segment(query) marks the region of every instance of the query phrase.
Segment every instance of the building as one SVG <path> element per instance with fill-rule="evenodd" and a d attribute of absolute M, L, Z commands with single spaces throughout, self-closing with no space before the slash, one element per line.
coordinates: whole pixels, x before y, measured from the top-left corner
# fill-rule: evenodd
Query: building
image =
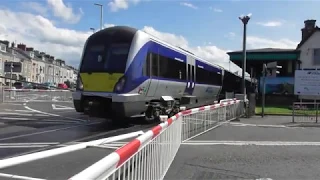
<path fill-rule="evenodd" d="M 301 40 L 299 44 L 297 46 L 297 50 L 301 51 L 300 52 L 300 56 L 299 58 L 301 63 L 300 68 L 301 69 L 320 69 L 320 29 L 316 24 L 316 20 L 307 20 L 305 21 L 304 22 L 304 28 L 301 29 Z"/>

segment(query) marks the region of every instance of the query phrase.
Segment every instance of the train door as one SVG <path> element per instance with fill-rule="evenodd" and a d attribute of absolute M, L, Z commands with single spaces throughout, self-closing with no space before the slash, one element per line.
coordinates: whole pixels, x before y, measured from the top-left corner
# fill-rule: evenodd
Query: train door
<path fill-rule="evenodd" d="M 186 66 L 187 70 L 187 76 L 186 91 L 185 93 L 189 94 L 187 95 L 192 95 L 193 93 L 193 91 L 195 87 L 195 59 L 189 56 L 187 56 L 187 62 Z"/>
<path fill-rule="evenodd" d="M 147 58 L 146 60 L 146 64 L 148 72 L 147 73 L 150 79 L 149 80 L 149 85 L 148 89 L 147 94 L 148 97 L 152 97 L 156 95 L 155 94 L 157 90 L 159 82 L 160 81 L 156 78 L 158 77 L 160 72 L 159 65 L 159 58 L 157 54 L 155 53 L 148 52 Z"/>

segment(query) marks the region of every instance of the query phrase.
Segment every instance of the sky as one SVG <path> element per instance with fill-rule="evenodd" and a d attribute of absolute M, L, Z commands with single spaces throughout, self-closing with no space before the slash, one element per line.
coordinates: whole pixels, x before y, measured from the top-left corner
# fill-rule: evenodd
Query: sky
<path fill-rule="evenodd" d="M 6 0 L 1 2 L 0 9 L 0 40 L 14 41 L 18 44 L 23 43 L 28 46 L 65 60 L 68 64 L 78 67 L 83 46 L 86 39 L 93 33 L 90 28 L 100 29 L 100 8 L 93 3 L 99 3 L 103 5 L 103 22 L 104 28 L 117 25 L 125 25 L 146 31 L 171 44 L 183 47 L 206 59 L 234 72 L 241 69 L 229 61 L 229 57 L 226 52 L 242 49 L 243 26 L 238 16 L 252 14 L 247 27 L 247 49 L 266 48 L 295 48 L 301 39 L 301 29 L 304 25 L 304 20 L 309 19 L 320 20 L 320 15 L 318 9 L 320 1 L 274 0 L 192 0 L 76 0 L 36 0 L 32 1 L 20 0 Z"/>

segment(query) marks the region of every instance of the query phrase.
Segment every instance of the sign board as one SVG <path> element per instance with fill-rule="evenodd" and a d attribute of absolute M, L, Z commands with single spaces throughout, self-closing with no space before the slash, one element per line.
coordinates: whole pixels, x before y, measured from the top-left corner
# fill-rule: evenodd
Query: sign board
<path fill-rule="evenodd" d="M 4 65 L 4 71 L 7 72 L 11 72 L 11 65 L 13 65 L 12 72 L 19 73 L 21 73 L 22 69 L 22 63 L 20 62 L 5 62 Z"/>
<path fill-rule="evenodd" d="M 320 94 L 320 70 L 296 70 L 295 73 L 294 90 L 294 94 L 297 95 L 317 96 L 319 96 Z"/>

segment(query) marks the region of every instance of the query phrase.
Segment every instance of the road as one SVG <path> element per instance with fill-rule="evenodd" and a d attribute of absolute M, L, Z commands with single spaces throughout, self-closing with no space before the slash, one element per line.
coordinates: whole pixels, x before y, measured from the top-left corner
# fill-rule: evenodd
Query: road
<path fill-rule="evenodd" d="M 320 165 L 320 153 L 319 149 L 320 143 L 319 139 L 320 133 L 318 125 L 306 127 L 294 126 L 290 126 L 291 117 L 268 117 L 263 119 L 259 116 L 251 119 L 243 119 L 239 122 L 234 122 L 225 124 L 218 128 L 183 143 L 178 151 L 177 155 L 164 179 L 166 180 L 179 179 L 191 179 L 195 180 L 206 179 L 260 179 L 264 178 L 275 179 L 317 179 L 320 175 L 318 168 Z"/>
<path fill-rule="evenodd" d="M 0 158 L 6 158 L 45 149 L 54 148 L 61 146 L 65 143 L 72 142 L 84 142 L 118 135 L 140 130 L 144 130 L 153 125 L 133 125 L 127 128 L 122 128 L 111 126 L 110 122 L 104 119 L 94 118 L 89 118 L 88 116 L 78 113 L 76 113 L 71 102 L 28 102 L 26 103 L 8 103 L 0 104 Z"/>

